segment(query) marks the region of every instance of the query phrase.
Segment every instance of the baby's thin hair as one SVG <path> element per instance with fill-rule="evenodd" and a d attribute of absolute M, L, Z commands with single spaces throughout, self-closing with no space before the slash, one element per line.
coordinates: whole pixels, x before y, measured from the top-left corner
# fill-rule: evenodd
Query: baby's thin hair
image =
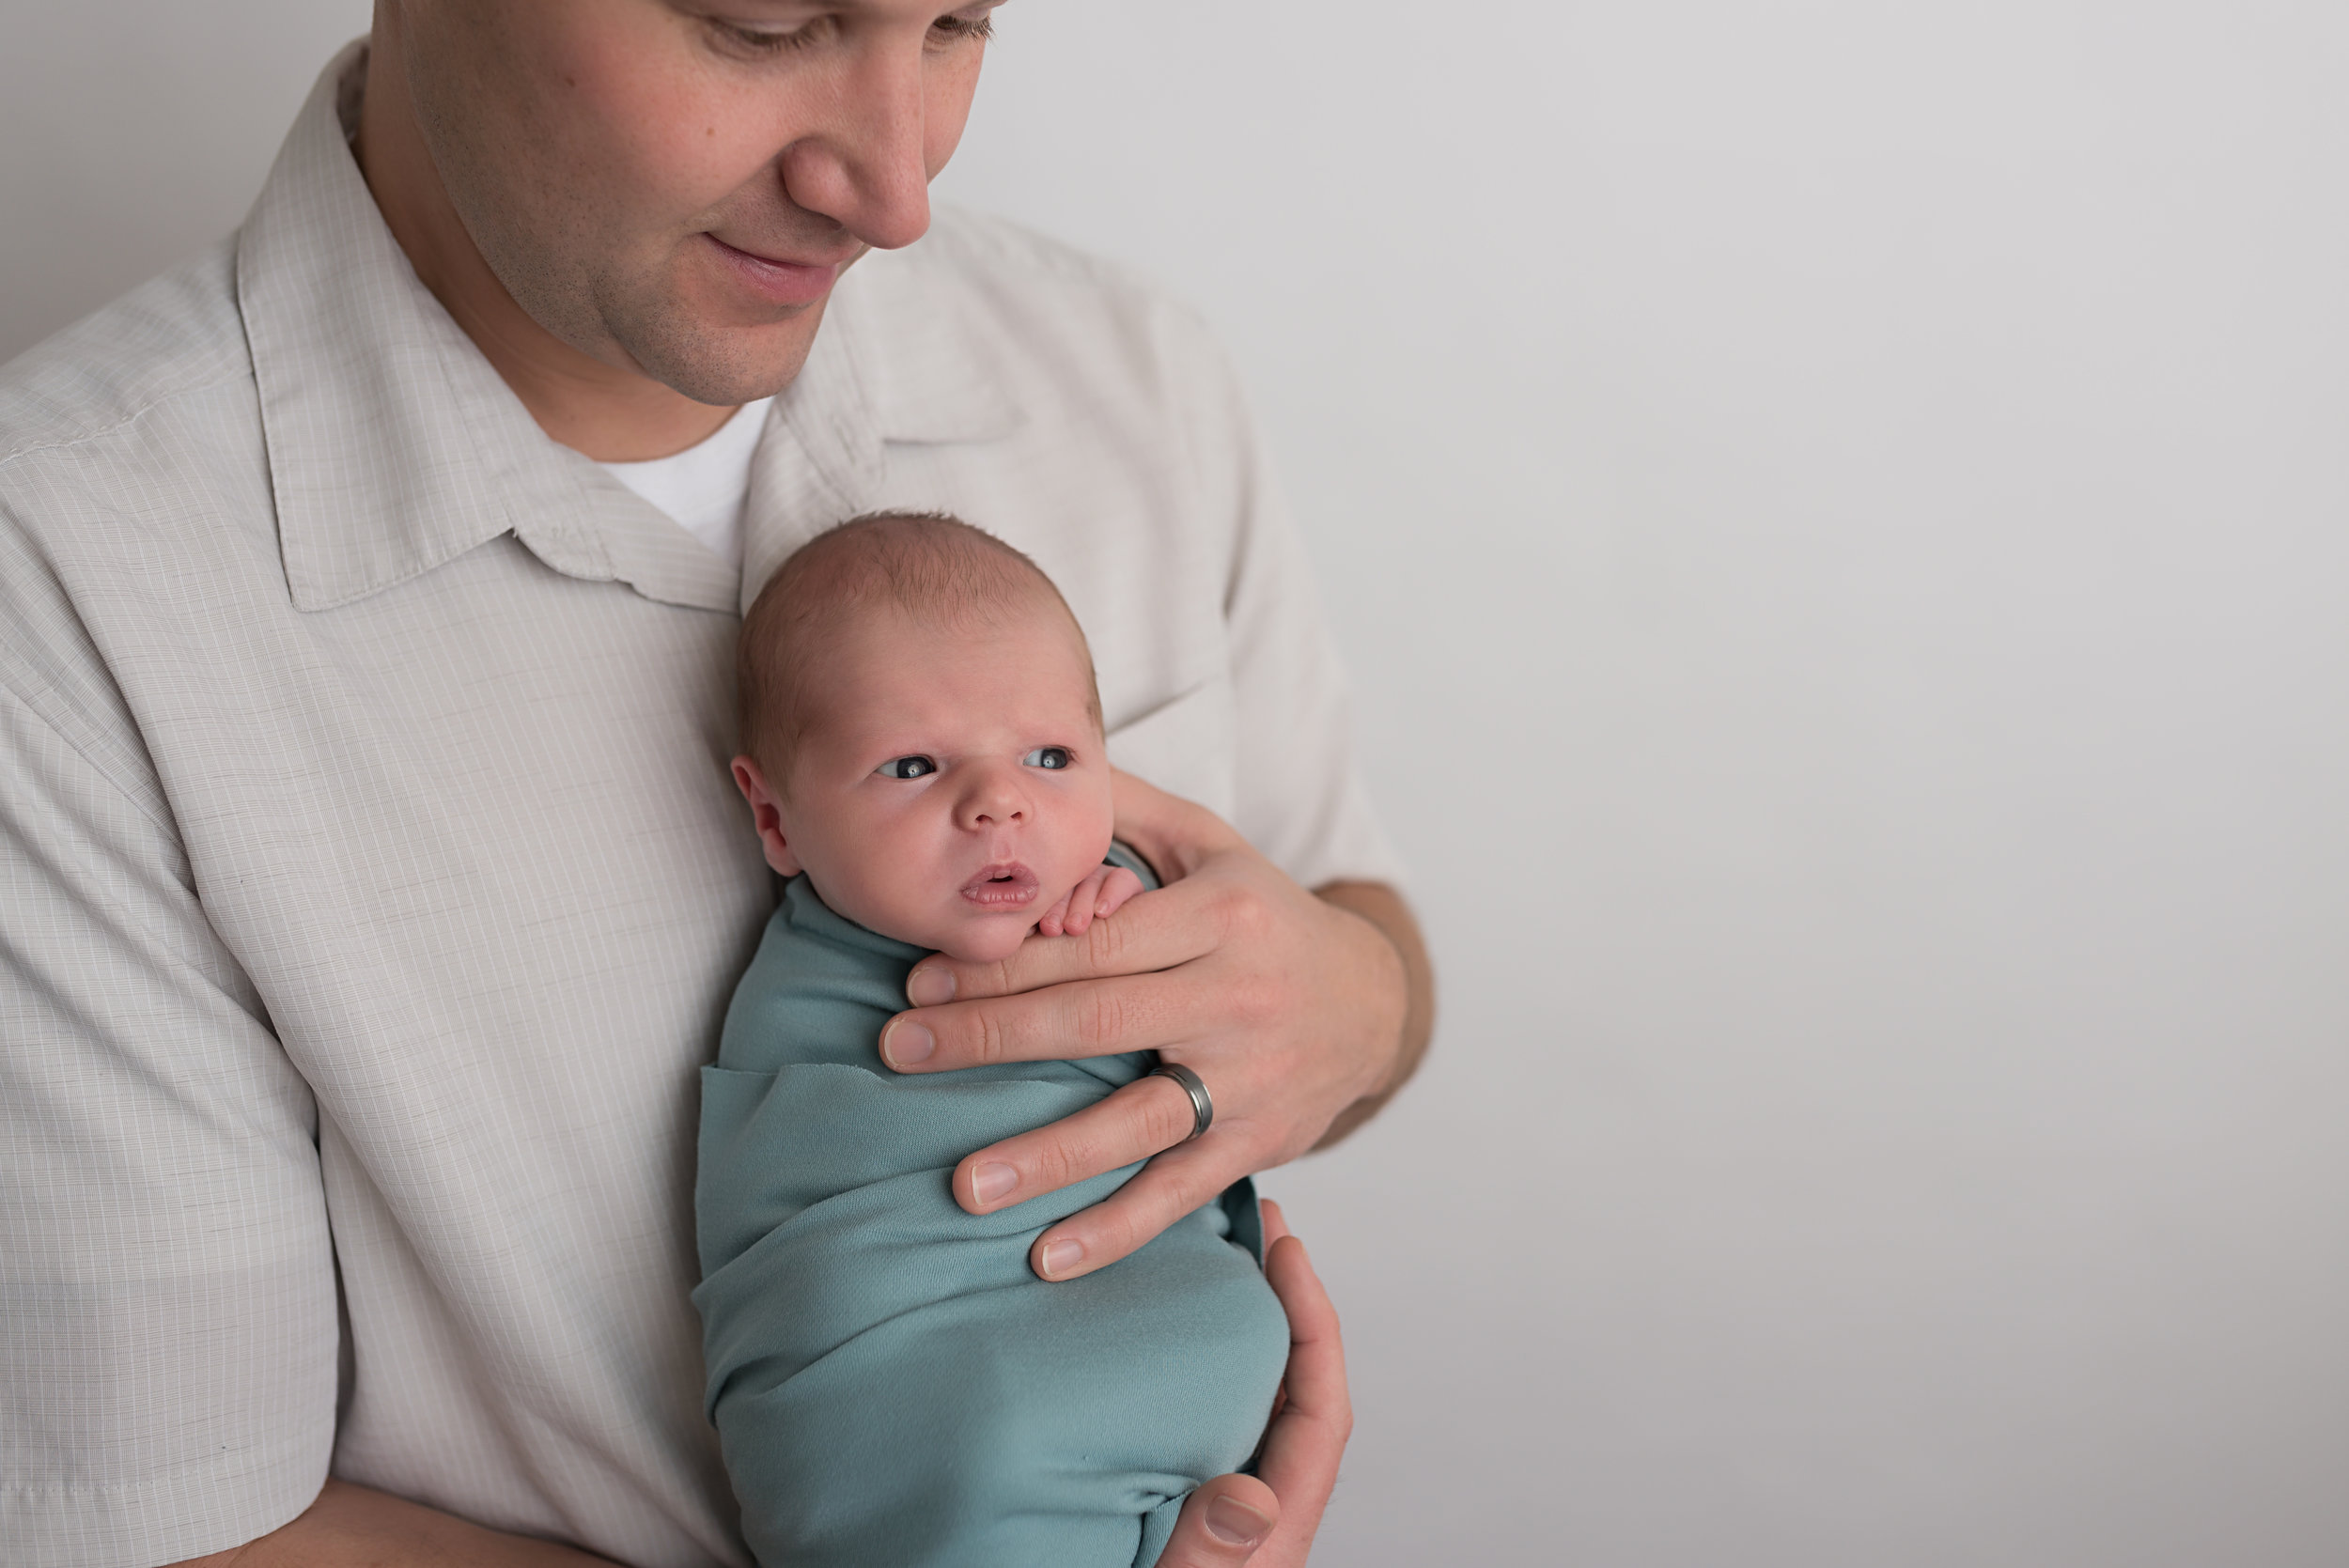
<path fill-rule="evenodd" d="M 775 789 L 786 789 L 792 755 L 804 733 L 813 702 L 810 676 L 823 635 L 877 607 L 957 625 L 990 628 L 1044 604 L 1066 618 L 1086 668 L 1090 716 L 1097 727 L 1102 717 L 1090 655 L 1081 626 L 1051 581 L 1026 554 L 982 529 L 943 512 L 878 511 L 850 519 L 818 535 L 789 556 L 760 591 L 744 618 L 737 654 L 738 720 L 741 750 L 757 760 Z"/>

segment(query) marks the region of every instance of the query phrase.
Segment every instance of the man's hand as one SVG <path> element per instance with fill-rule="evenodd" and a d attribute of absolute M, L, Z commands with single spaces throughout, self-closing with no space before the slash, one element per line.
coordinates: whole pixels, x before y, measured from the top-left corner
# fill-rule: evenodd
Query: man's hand
<path fill-rule="evenodd" d="M 1064 1060 L 1151 1049 L 1199 1073 L 1215 1101 L 1214 1126 L 1193 1142 L 1190 1099 L 1172 1079 L 1150 1076 L 1063 1121 L 972 1153 L 956 1169 L 952 1189 L 966 1211 L 985 1214 L 1145 1158 L 1151 1163 L 1111 1198 L 1043 1233 L 1030 1255 L 1037 1275 L 1055 1281 L 1080 1277 L 1128 1254 L 1240 1177 L 1285 1162 L 1312 1148 L 1346 1111 L 1392 1091 L 1415 1060 L 1427 1009 L 1414 997 L 1408 968 L 1424 973 L 1409 915 L 1389 891 L 1349 883 L 1349 891 L 1381 895 L 1403 928 L 1391 937 L 1369 918 L 1299 888 L 1212 814 L 1120 773 L 1117 781 L 1118 831 L 1168 878 L 1077 937 L 1032 938 L 1007 961 L 974 965 L 934 955 L 914 968 L 907 987 L 914 1007 L 883 1029 L 880 1053 L 899 1072 L 939 1072 L 1006 1061 Z M 1407 1019 L 1419 1037 L 1407 1051 Z"/>
<path fill-rule="evenodd" d="M 1259 1478 L 1233 1474 L 1210 1480 L 1187 1498 L 1175 1529 L 1159 1560 L 1159 1568 L 1298 1568 L 1304 1563 L 1332 1490 L 1352 1422 L 1337 1316 L 1299 1242 L 1289 1234 L 1278 1206 L 1267 1201 L 1263 1207 L 1268 1242 L 1267 1273 L 1290 1320 L 1293 1352 L 1258 1460 Z"/>

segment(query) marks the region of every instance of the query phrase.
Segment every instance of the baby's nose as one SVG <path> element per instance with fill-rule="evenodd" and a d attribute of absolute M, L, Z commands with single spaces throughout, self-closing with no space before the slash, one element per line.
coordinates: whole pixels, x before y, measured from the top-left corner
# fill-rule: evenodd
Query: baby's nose
<path fill-rule="evenodd" d="M 1026 801 L 1023 795 L 1008 781 L 988 781 L 965 799 L 963 816 L 972 827 L 1002 827 L 1024 821 Z"/>

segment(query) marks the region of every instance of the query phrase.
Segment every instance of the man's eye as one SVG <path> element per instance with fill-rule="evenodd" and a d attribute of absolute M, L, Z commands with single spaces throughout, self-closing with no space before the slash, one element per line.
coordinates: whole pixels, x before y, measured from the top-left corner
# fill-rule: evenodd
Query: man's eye
<path fill-rule="evenodd" d="M 990 11 L 983 10 L 974 15 L 967 8 L 964 12 L 941 15 L 932 24 L 933 35 L 942 41 L 959 41 L 965 39 L 986 39 L 994 36 Z"/>
<path fill-rule="evenodd" d="M 743 25 L 712 19 L 709 24 L 720 44 L 729 52 L 751 58 L 767 57 L 807 47 L 820 39 L 828 20 L 820 18 L 791 28 L 766 28 Z"/>
<path fill-rule="evenodd" d="M 903 780 L 918 779 L 935 773 L 938 769 L 933 759 L 926 755 L 913 754 L 893 759 L 885 763 L 877 770 L 881 776 Z"/>
<path fill-rule="evenodd" d="M 1028 753 L 1021 759 L 1024 766 L 1055 770 L 1070 768 L 1073 759 L 1066 749 L 1055 746 L 1039 748 Z"/>

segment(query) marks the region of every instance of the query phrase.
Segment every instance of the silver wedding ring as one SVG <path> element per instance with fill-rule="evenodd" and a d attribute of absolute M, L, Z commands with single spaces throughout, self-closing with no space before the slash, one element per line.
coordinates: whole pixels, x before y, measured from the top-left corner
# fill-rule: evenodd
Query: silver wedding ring
<path fill-rule="evenodd" d="M 1214 1113 L 1213 1102 L 1204 1082 L 1196 1073 L 1187 1066 L 1173 1063 L 1162 1063 L 1144 1075 L 1164 1077 L 1174 1081 L 1184 1090 L 1190 1099 L 1194 1115 L 1194 1126 L 1186 1141 L 1196 1139 L 1206 1131 L 1212 1124 Z"/>

